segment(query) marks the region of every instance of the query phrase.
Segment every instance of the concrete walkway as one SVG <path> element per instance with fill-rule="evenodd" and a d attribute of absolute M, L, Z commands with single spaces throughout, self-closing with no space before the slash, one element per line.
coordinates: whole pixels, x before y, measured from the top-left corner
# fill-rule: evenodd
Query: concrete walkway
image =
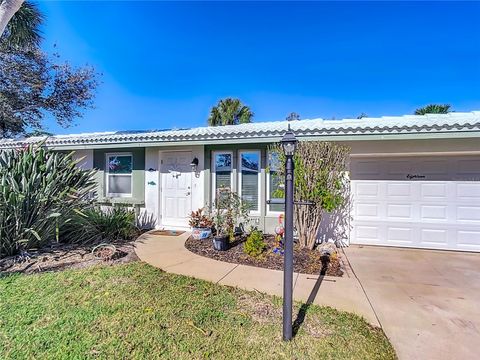
<path fill-rule="evenodd" d="M 223 262 L 196 255 L 185 248 L 184 244 L 190 233 L 185 233 L 178 236 L 160 236 L 147 233 L 139 238 L 136 243 L 136 253 L 140 259 L 167 272 L 189 276 L 225 285 L 233 286 L 247 290 L 255 290 L 273 295 L 282 296 L 283 282 L 283 272 L 279 271 Z M 294 299 L 300 301 L 309 301 L 315 304 L 331 306 L 338 309 L 354 313 L 364 317 L 367 321 L 376 326 L 380 325 L 372 308 L 359 282 L 347 268 L 347 272 L 342 278 L 325 276 L 321 277 L 296 273 L 294 275 Z"/>

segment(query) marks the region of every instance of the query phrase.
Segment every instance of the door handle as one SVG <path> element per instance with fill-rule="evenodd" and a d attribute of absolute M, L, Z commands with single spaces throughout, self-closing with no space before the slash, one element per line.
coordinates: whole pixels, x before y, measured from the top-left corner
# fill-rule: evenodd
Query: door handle
<path fill-rule="evenodd" d="M 188 196 L 192 193 L 188 192 L 185 192 L 187 193 L 184 195 Z"/>

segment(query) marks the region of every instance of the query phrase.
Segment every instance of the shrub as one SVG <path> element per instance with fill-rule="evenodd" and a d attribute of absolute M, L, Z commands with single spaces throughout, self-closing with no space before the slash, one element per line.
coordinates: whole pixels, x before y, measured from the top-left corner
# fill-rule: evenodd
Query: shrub
<path fill-rule="evenodd" d="M 193 228 L 211 228 L 213 225 L 213 220 L 211 217 L 204 213 L 204 210 L 205 209 L 201 208 L 196 211 L 192 211 L 189 217 L 189 225 Z"/>
<path fill-rule="evenodd" d="M 298 232 L 300 245 L 313 249 L 316 244 L 318 228 L 325 212 L 332 212 L 343 207 L 348 207 L 350 186 L 347 176 L 350 149 L 346 146 L 328 142 L 299 142 L 294 157 L 295 174 L 294 179 L 294 200 L 312 201 L 314 205 L 310 206 L 296 206 L 294 213 L 295 226 Z M 283 185 L 285 173 L 285 156 L 280 144 L 274 144 L 270 149 L 278 159 L 278 167 L 275 177 Z M 284 197 L 283 190 L 279 190 L 275 196 Z"/>
<path fill-rule="evenodd" d="M 248 222 L 248 207 L 243 203 L 237 193 L 233 192 L 227 188 L 219 188 L 217 191 L 213 209 L 213 221 L 218 235 L 223 236 L 229 236 L 230 240 L 233 240 L 235 232 L 235 228 L 243 226 L 244 224 Z"/>
<path fill-rule="evenodd" d="M 116 207 L 103 210 L 99 207 L 94 207 L 77 213 L 63 228 L 61 236 L 62 240 L 69 243 L 75 243 L 88 244 L 102 241 L 105 242 L 111 242 L 119 240 L 132 240 L 141 232 L 136 225 L 136 216 L 135 212 L 124 207 Z"/>
<path fill-rule="evenodd" d="M 259 257 L 265 250 L 267 246 L 263 238 L 263 234 L 261 231 L 257 230 L 253 230 L 249 235 L 244 245 L 244 252 L 248 255 L 254 257 Z"/>
<path fill-rule="evenodd" d="M 79 160 L 73 160 L 72 153 L 65 154 L 52 151 L 40 146 L 31 145 L 23 149 L 5 150 L 0 153 L 0 258 L 5 256 L 12 255 L 21 251 L 42 246 L 51 241 L 59 241 L 59 229 L 74 216 L 75 212 L 84 209 L 89 203 L 89 195 L 95 186 L 94 175 L 94 170 L 82 170 L 76 166 Z"/>

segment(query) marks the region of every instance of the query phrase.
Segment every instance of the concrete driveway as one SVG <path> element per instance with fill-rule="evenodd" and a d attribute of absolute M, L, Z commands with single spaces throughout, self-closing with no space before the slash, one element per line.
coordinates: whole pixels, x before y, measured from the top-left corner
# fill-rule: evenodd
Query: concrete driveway
<path fill-rule="evenodd" d="M 394 346 L 400 359 L 480 359 L 480 254 L 364 246 L 350 246 L 345 252 L 355 274 L 358 278 L 385 332 Z"/>

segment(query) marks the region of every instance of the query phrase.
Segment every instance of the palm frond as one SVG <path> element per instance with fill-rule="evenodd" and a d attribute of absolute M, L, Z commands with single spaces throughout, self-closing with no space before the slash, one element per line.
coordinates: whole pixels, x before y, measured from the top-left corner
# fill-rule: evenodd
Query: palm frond
<path fill-rule="evenodd" d="M 451 105 L 447 104 L 430 104 L 426 106 L 421 108 L 416 109 L 414 114 L 416 115 L 435 114 L 446 114 L 450 112 L 451 112 Z"/>
<path fill-rule="evenodd" d="M 237 125 L 244 123 L 250 123 L 254 115 L 250 108 L 242 103 L 239 99 L 229 98 L 221 99 L 216 106 L 212 107 L 208 121 L 209 126 Z"/>
<path fill-rule="evenodd" d="M 44 17 L 35 3 L 25 1 L 9 22 L 5 31 L 0 40 L 0 44 L 3 46 L 12 47 L 38 47 L 42 39 L 40 28 L 40 25 L 43 23 Z"/>

